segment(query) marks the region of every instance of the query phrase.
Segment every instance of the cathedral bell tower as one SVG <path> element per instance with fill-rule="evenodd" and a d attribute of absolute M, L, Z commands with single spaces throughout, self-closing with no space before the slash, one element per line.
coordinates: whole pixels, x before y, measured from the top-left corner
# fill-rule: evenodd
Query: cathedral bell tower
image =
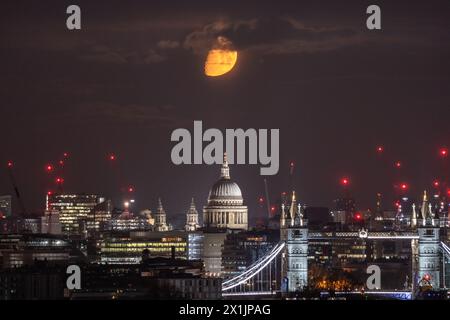
<path fill-rule="evenodd" d="M 166 213 L 163 207 L 162 203 L 161 198 L 158 198 L 158 205 L 156 213 L 154 215 L 155 223 L 154 225 L 155 231 L 168 231 L 169 229 L 166 220 Z"/>
<path fill-rule="evenodd" d="M 186 219 L 185 230 L 188 231 L 196 231 L 200 226 L 198 220 L 198 212 L 195 205 L 194 198 L 192 198 L 190 207 L 187 213 L 186 214 Z"/>

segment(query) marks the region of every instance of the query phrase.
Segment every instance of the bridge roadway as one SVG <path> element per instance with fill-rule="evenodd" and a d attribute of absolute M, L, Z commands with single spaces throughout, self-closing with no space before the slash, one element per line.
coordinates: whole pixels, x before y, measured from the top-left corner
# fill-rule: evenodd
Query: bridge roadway
<path fill-rule="evenodd" d="M 308 234 L 308 240 L 329 240 L 350 239 L 359 238 L 363 239 L 378 240 L 376 239 L 385 240 L 408 240 L 419 239 L 417 232 L 405 232 L 395 231 L 377 232 L 373 232 L 365 230 L 358 231 L 344 231 L 322 232 L 318 232 L 310 231 Z"/>

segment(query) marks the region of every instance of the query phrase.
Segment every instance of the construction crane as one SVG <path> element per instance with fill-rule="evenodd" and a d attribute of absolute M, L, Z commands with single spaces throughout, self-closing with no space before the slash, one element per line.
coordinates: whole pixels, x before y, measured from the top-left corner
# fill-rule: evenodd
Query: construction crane
<path fill-rule="evenodd" d="M 20 207 L 21 213 L 24 216 L 26 216 L 26 210 L 19 191 L 15 178 L 13 171 L 13 169 L 14 165 L 12 161 L 9 161 L 7 164 L 8 174 L 16 196 L 18 202 Z"/>
<path fill-rule="evenodd" d="M 268 218 L 270 219 L 271 217 L 270 204 L 268 188 L 267 180 L 268 179 L 264 178 L 265 192 L 266 198 L 266 202 L 268 214 Z"/>

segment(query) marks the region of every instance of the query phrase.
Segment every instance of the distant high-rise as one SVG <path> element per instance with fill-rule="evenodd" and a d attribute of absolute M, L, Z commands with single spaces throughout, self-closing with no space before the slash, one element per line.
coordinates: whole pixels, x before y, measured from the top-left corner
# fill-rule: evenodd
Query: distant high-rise
<path fill-rule="evenodd" d="M 58 211 L 54 210 L 50 211 L 46 211 L 43 217 L 41 217 L 41 233 L 46 234 L 61 235 L 62 233 L 62 227 L 60 221 L 60 215 Z"/>
<path fill-rule="evenodd" d="M 5 196 L 0 196 L 0 217 L 8 218 L 12 216 L 12 197 L 9 195 L 3 195 Z"/>
<path fill-rule="evenodd" d="M 99 203 L 87 214 L 86 227 L 88 235 L 89 236 L 95 235 L 97 232 L 107 230 L 109 226 L 112 216 L 112 204 L 111 200 L 99 199 Z"/>
<path fill-rule="evenodd" d="M 59 219 L 62 227 L 62 232 L 65 234 L 83 234 L 88 215 L 96 206 L 101 198 L 97 195 L 91 194 L 49 194 L 47 200 L 47 210 L 52 211 L 58 211 L 60 215 Z"/>

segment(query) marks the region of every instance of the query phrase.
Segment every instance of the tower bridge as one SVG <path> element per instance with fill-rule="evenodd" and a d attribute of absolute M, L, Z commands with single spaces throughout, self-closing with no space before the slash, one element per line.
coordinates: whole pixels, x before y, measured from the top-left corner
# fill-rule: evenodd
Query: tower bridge
<path fill-rule="evenodd" d="M 420 217 L 416 220 L 416 224 L 408 231 L 370 231 L 363 229 L 356 231 L 326 231 L 320 232 L 308 230 L 307 223 L 300 205 L 296 206 L 294 193 L 293 204 L 287 212 L 283 204 L 280 225 L 280 242 L 269 252 L 240 274 L 223 282 L 222 293 L 223 297 L 266 296 L 273 296 L 280 293 L 289 293 L 302 291 L 308 285 L 308 242 L 318 240 L 326 240 L 330 241 L 350 239 L 411 241 L 412 279 L 412 286 L 411 291 L 383 291 L 379 290 L 367 291 L 363 294 L 407 300 L 413 297 L 418 288 L 428 287 L 434 289 L 446 288 L 450 275 L 450 245 L 440 240 L 439 219 L 431 212 L 431 208 L 425 204 L 425 196 Z M 336 293 L 344 295 L 360 294 L 360 292 Z"/>

